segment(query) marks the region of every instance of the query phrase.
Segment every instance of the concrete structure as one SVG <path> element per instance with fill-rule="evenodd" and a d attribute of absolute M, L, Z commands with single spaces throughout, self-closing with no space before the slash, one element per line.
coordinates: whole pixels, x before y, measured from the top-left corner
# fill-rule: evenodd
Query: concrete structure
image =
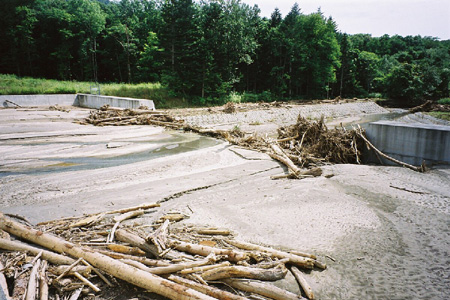
<path fill-rule="evenodd" d="M 432 163 L 450 163 L 450 126 L 417 124 L 409 124 L 390 121 L 377 121 L 379 122 L 370 123 L 366 131 L 367 136 L 372 143 L 381 151 L 390 156 L 410 164 L 419 165 L 424 161 L 429 164 Z M 368 159 L 371 161 L 378 161 L 374 154 Z M 383 161 L 387 164 L 392 164 L 391 162 Z"/>
<path fill-rule="evenodd" d="M 106 104 L 108 104 L 113 107 L 137 109 L 141 106 L 145 106 L 151 109 L 155 109 L 154 101 L 149 100 L 119 97 L 84 94 L 56 94 L 54 95 L 0 95 L 0 104 L 4 107 L 16 107 L 16 105 L 25 106 L 48 106 L 52 105 L 69 106 L 79 106 L 81 107 L 97 109 Z"/>
<path fill-rule="evenodd" d="M 14 103 L 21 106 L 48 106 L 56 104 L 62 106 L 68 106 L 72 105 L 76 102 L 77 94 L 49 94 L 47 95 L 0 95 L 0 105 L 4 107 L 15 107 Z"/>
<path fill-rule="evenodd" d="M 103 96 L 87 94 L 77 94 L 77 101 L 76 105 L 82 107 L 91 108 L 95 108 L 97 109 L 106 104 L 108 104 L 113 107 L 136 109 L 141 106 L 145 106 L 151 109 L 155 110 L 154 102 L 151 100 L 138 99 L 130 98 L 119 97 L 107 96 Z"/>

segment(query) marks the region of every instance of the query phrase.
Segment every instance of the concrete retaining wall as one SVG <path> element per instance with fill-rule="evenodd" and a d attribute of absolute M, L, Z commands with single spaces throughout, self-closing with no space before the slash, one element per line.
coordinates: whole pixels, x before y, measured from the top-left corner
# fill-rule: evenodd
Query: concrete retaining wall
<path fill-rule="evenodd" d="M 62 106 L 72 106 L 76 101 L 77 95 L 73 94 L 54 94 L 50 95 L 0 95 L 0 105 L 4 107 L 17 107 L 8 101 L 10 101 L 21 106 L 48 106 L 56 104 Z"/>
<path fill-rule="evenodd" d="M 103 96 L 87 94 L 77 94 L 77 106 L 91 108 L 95 108 L 97 109 L 106 104 L 108 104 L 113 107 L 136 109 L 142 106 L 146 106 L 150 109 L 155 109 L 154 102 L 151 100 L 138 99 L 130 98 L 119 97 L 107 96 Z"/>
<path fill-rule="evenodd" d="M 113 107 L 136 109 L 142 106 L 146 106 L 150 109 L 155 109 L 154 102 L 151 100 L 117 97 L 85 94 L 59 94 L 57 95 L 0 95 L 0 104 L 4 107 L 16 107 L 14 103 L 21 106 L 48 106 L 52 105 L 67 106 L 79 106 L 81 107 L 97 109 L 106 104 L 108 104 Z"/>
<path fill-rule="evenodd" d="M 417 124 L 408 124 L 390 121 L 377 121 L 379 122 L 370 123 L 366 131 L 368 139 L 380 150 L 390 156 L 410 164 L 419 165 L 424 161 L 429 164 L 432 163 L 450 163 L 450 126 Z M 376 163 L 379 160 L 372 154 L 369 160 Z M 388 161 L 382 161 L 387 164 L 393 164 Z"/>

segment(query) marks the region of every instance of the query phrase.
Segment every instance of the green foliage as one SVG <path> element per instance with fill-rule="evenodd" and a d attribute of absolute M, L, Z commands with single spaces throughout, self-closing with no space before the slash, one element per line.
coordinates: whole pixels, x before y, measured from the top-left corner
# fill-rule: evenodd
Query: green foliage
<path fill-rule="evenodd" d="M 443 98 L 438 100 L 438 104 L 446 105 L 450 105 L 450 98 Z"/>
<path fill-rule="evenodd" d="M 230 93 L 228 97 L 227 102 L 240 103 L 241 103 L 242 97 L 242 95 L 238 94 L 239 93 L 233 91 L 233 92 Z"/>
<path fill-rule="evenodd" d="M 4 95 L 13 94 L 63 94 L 86 93 L 90 93 L 90 87 L 93 82 L 64 81 L 32 78 L 27 77 L 21 78 L 14 75 L 4 75 L 0 74 L 0 94 Z M 170 96 L 167 88 L 158 83 L 122 84 L 112 83 L 100 84 L 101 94 L 105 95 L 145 99 L 150 99 L 155 101 L 158 108 L 175 107 L 179 106 L 183 107 L 188 106 L 186 102 Z"/>
<path fill-rule="evenodd" d="M 437 99 L 449 97 L 450 75 L 450 41 L 440 41 L 433 37 L 386 35 L 377 38 L 367 34 L 348 35 L 338 32 L 334 19 L 324 17 L 320 10 L 311 14 L 303 14 L 300 6 L 295 4 L 285 17 L 276 8 L 270 18 L 262 18 L 257 6 L 252 7 L 238 0 L 125 0 L 111 1 L 77 0 L 6 0 L 0 11 L 0 73 L 62 80 L 66 82 L 85 81 L 141 83 L 146 82 L 162 82 L 164 88 L 140 86 L 114 88 L 114 93 L 142 95 L 151 95 L 174 105 L 211 105 L 222 104 L 231 99 L 250 102 L 306 98 L 363 97 L 379 95 L 408 102 L 424 99 Z M 28 88 L 15 86 L 18 92 L 73 92 L 79 89 L 66 86 L 42 89 L 31 84 Z M 163 94 L 152 95 L 155 90 Z"/>
<path fill-rule="evenodd" d="M 436 118 L 448 121 L 450 121 L 450 112 L 430 112 L 426 113 Z"/>
<path fill-rule="evenodd" d="M 14 75 L 4 75 L 0 74 L 0 94 L 4 95 L 13 94 L 55 94 L 62 93 L 60 94 L 70 93 L 88 93 L 90 84 L 89 82 L 63 81 L 52 80 L 33 78 L 27 77 L 21 78 Z"/>

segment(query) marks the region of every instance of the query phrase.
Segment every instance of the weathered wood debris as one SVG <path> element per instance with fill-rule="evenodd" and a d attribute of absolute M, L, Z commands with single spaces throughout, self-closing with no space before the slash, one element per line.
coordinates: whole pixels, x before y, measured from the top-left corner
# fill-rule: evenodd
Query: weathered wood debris
<path fill-rule="evenodd" d="M 155 125 L 175 128 L 179 128 L 184 122 L 176 119 L 161 111 L 145 109 L 127 109 L 110 107 L 109 105 L 104 105 L 98 110 L 90 111 L 89 117 L 80 123 L 92 124 L 98 126 L 115 126 L 138 125 Z"/>
<path fill-rule="evenodd" d="M 372 149 L 378 157 L 382 157 L 395 163 L 419 172 L 425 172 L 426 166 L 413 166 L 395 159 L 381 152 L 366 138 L 364 130 L 360 127 L 348 129 L 341 126 L 330 130 L 326 125 L 323 117 L 317 121 L 307 119 L 299 114 L 296 124 L 279 128 L 277 139 L 269 138 L 255 134 L 247 134 L 235 128 L 231 130 L 219 130 L 188 125 L 182 119 L 176 118 L 160 111 L 141 109 L 136 110 L 128 109 L 112 108 L 107 105 L 96 111 L 91 111 L 86 123 L 98 126 L 115 125 L 119 126 L 128 125 L 156 125 L 176 129 L 180 129 L 224 139 L 233 144 L 253 150 L 264 152 L 285 165 L 289 170 L 288 174 L 271 177 L 275 179 L 286 178 L 294 178 L 299 179 L 319 176 L 323 173 L 319 166 L 331 163 L 360 164 L 362 160 L 362 149 L 365 145 L 369 150 Z M 224 106 L 224 110 L 229 110 L 235 108 L 235 104 L 230 102 Z"/>
<path fill-rule="evenodd" d="M 230 230 L 214 228 L 201 228 L 190 225 L 175 224 L 170 216 L 146 225 L 148 215 L 155 213 L 160 204 L 149 204 L 125 209 L 39 223 L 35 226 L 26 225 L 0 213 L 0 286 L 7 299 L 114 299 L 121 295 L 123 299 L 135 298 L 140 295 L 145 299 L 154 299 L 151 292 L 170 299 L 300 299 L 304 296 L 314 300 L 314 293 L 302 274 L 302 271 L 324 270 L 326 266 L 317 260 L 315 255 L 292 251 L 288 252 L 236 240 Z M 290 270 L 300 284 L 297 293 L 281 289 L 269 283 L 284 279 Z"/>

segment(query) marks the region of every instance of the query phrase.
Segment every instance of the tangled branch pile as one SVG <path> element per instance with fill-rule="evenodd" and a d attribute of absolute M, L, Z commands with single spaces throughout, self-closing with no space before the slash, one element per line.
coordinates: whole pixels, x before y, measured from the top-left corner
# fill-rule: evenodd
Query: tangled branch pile
<path fill-rule="evenodd" d="M 95 111 L 91 111 L 87 119 L 85 119 L 86 123 L 98 126 L 104 126 L 111 125 L 115 126 L 134 125 L 155 125 L 178 128 L 182 125 L 183 121 L 177 120 L 164 112 L 145 109 L 128 109 L 112 108 L 106 105 L 100 109 Z"/>
<path fill-rule="evenodd" d="M 216 228 L 200 228 L 186 225 L 172 226 L 174 222 L 182 220 L 185 216 L 179 213 L 165 214 L 152 224 L 147 224 L 149 215 L 155 213 L 159 204 L 147 204 L 131 208 L 41 223 L 36 227 L 24 225 L 0 213 L 0 258 L 0 286 L 6 294 L 11 293 L 12 299 L 32 299 L 40 292 L 40 299 L 59 299 L 63 297 L 73 299 L 113 299 L 126 293 L 130 299 L 139 295 L 145 298 L 152 292 L 171 299 L 243 299 L 263 297 L 274 299 L 302 299 L 301 295 L 284 290 L 265 282 L 283 280 L 289 270 L 296 277 L 305 296 L 313 300 L 314 295 L 310 287 L 303 277 L 300 269 L 310 271 L 315 268 L 324 270 L 326 266 L 318 261 L 314 255 L 292 251 L 286 252 L 235 240 L 230 231 Z M 28 241 L 25 243 L 14 240 L 11 236 Z"/>
<path fill-rule="evenodd" d="M 133 110 L 129 109 L 112 108 L 106 105 L 99 110 L 90 112 L 86 122 L 97 126 L 114 125 L 120 126 L 127 125 L 154 125 L 189 131 L 224 139 L 233 144 L 257 151 L 267 152 L 270 156 L 286 165 L 291 173 L 287 176 L 279 176 L 275 178 L 298 178 L 314 176 L 321 176 L 321 170 L 316 167 L 328 163 L 361 163 L 361 150 L 364 145 L 373 150 L 380 156 L 395 163 L 420 172 L 425 171 L 425 166 L 415 167 L 388 156 L 377 149 L 366 138 L 364 132 L 361 128 L 348 130 L 344 128 L 327 129 L 323 117 L 318 121 L 310 121 L 299 115 L 296 124 L 278 129 L 278 137 L 276 141 L 268 140 L 255 134 L 249 135 L 235 129 L 227 131 L 204 128 L 188 125 L 183 120 L 175 118 L 165 113 L 146 109 Z M 298 168 L 316 168 L 305 172 Z"/>
<path fill-rule="evenodd" d="M 364 143 L 356 129 L 348 130 L 342 128 L 328 129 L 324 122 L 323 116 L 319 121 L 312 122 L 299 115 L 298 119 L 296 124 L 286 127 L 282 127 L 278 129 L 278 142 L 284 150 L 289 158 L 300 167 L 309 167 L 318 165 L 326 162 L 335 163 L 360 163 L 361 150 Z"/>

